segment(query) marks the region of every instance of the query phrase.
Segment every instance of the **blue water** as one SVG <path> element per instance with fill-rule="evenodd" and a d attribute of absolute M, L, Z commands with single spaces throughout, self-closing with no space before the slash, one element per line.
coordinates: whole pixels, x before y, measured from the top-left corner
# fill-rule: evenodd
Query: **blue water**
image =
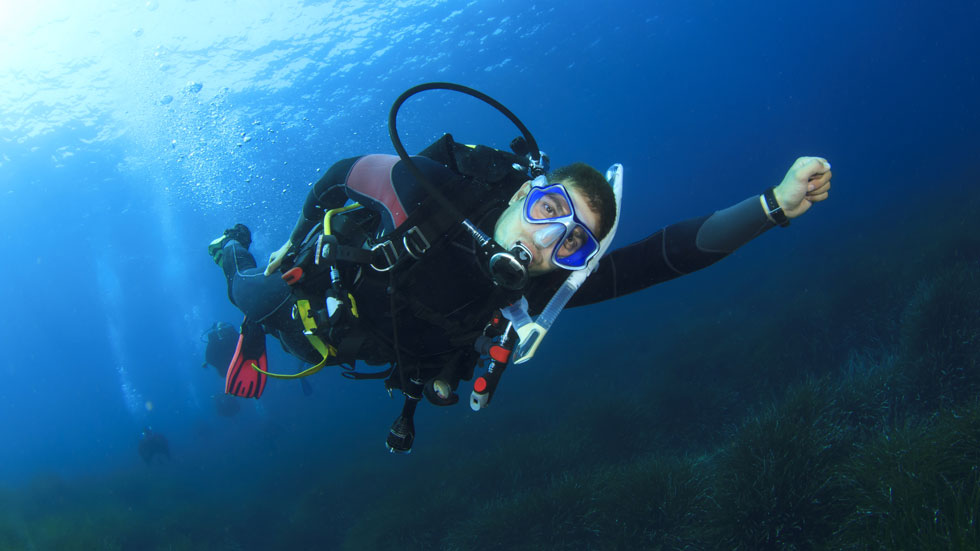
<path fill-rule="evenodd" d="M 217 320 L 238 324 L 241 315 L 226 300 L 222 276 L 205 253 L 207 242 L 237 221 L 252 227 L 256 257 L 263 259 L 286 239 L 310 185 L 338 158 L 392 150 L 385 125 L 390 104 L 406 87 L 433 80 L 463 83 L 497 98 L 522 119 L 557 166 L 580 160 L 602 168 L 619 161 L 625 165 L 626 196 L 617 244 L 631 243 L 669 223 L 718 210 L 778 183 L 796 156 L 820 155 L 834 163 L 832 197 L 787 229 L 770 233 L 715 268 L 636 296 L 563 316 L 533 366 L 509 373 L 502 388 L 514 390 L 490 410 L 420 408 L 417 453 L 383 463 L 391 470 L 424 460 L 426 445 L 451 446 L 452 431 L 495 431 L 494 417 L 520 413 L 522 400 L 534 400 L 542 411 L 561 409 L 563 401 L 547 392 L 552 377 L 580 368 L 569 364 L 584 337 L 593 350 L 614 336 L 616 320 L 627 320 L 636 340 L 667 324 L 678 309 L 720 310 L 761 274 L 776 275 L 783 258 L 818 267 L 837 244 L 870 228 L 901 227 L 893 213 L 966 189 L 980 149 L 980 81 L 976 65 L 980 2 L 824 2 L 611 1 L 586 3 L 497 1 L 279 2 L 152 0 L 144 3 L 56 2 L 4 8 L 0 29 L 0 243 L 3 254 L 0 376 L 0 481 L 12 486 L 52 473 L 68 478 L 147 472 L 134 448 L 140 429 L 148 424 L 168 436 L 175 461 L 150 467 L 187 485 L 233 478 L 263 466 L 283 470 L 355 464 L 383 451 L 382 442 L 401 400 L 388 400 L 378 382 L 353 383 L 325 371 L 311 380 L 315 393 L 307 399 L 296 382 L 270 382 L 265 396 L 231 419 L 217 415 L 213 399 L 223 388 L 213 369 L 204 370 L 202 332 Z M 430 92 L 408 101 L 398 120 L 405 146 L 415 152 L 446 131 L 460 141 L 505 147 L 516 131 L 482 103 L 446 92 Z M 276 350 L 271 361 L 292 370 L 293 361 Z"/>

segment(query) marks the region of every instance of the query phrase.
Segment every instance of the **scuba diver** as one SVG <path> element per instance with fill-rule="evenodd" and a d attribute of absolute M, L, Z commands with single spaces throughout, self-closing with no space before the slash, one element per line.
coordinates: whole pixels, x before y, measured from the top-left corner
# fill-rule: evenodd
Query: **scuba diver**
<path fill-rule="evenodd" d="M 152 430 L 151 426 L 146 426 L 141 433 L 138 440 L 138 452 L 148 466 L 150 464 L 155 456 L 167 457 L 167 460 L 171 460 L 168 441 L 163 435 Z"/>
<path fill-rule="evenodd" d="M 709 266 L 775 226 L 783 226 L 829 196 L 831 165 L 820 157 L 799 157 L 779 184 L 723 210 L 667 226 L 637 242 L 604 255 L 617 229 L 622 193 L 622 165 L 614 165 L 604 174 L 581 162 L 548 172 L 548 160 L 523 124 L 492 98 L 452 83 L 429 83 L 409 89 L 396 101 L 389 116 L 389 130 L 398 155 L 367 155 L 338 161 L 316 182 L 286 243 L 271 255 L 267 267 L 259 267 L 249 250 L 251 232 L 240 223 L 210 243 L 209 252 L 225 274 L 230 301 L 245 314 L 238 349 L 228 369 L 225 392 L 242 397 L 260 397 L 268 377 L 293 378 L 309 375 L 328 365 L 339 365 L 345 377 L 356 379 L 384 378 L 387 392 L 399 391 L 406 397 L 401 412 L 388 431 L 386 445 L 391 452 L 409 453 L 415 438 L 414 412 L 422 398 L 442 407 L 457 403 L 459 382 L 472 380 L 478 363 L 487 370 L 474 381 L 469 404 L 476 411 L 488 405 L 507 366 L 529 360 L 561 310 L 619 297 Z M 395 121 L 398 108 L 410 95 L 429 89 L 447 89 L 469 94 L 491 104 L 513 121 L 523 135 L 511 142 L 511 151 L 459 144 L 447 133 L 416 156 L 409 157 L 398 139 Z M 293 376 L 269 372 L 265 354 L 265 334 L 277 337 L 285 351 L 314 366 Z M 358 360 L 369 366 L 388 366 L 367 372 L 355 368 Z"/>
<path fill-rule="evenodd" d="M 215 367 L 223 380 L 226 376 L 227 368 L 236 351 L 239 334 L 238 329 L 230 324 L 223 322 L 215 322 L 202 336 L 202 341 L 206 342 L 205 360 L 202 364 L 202 368 L 206 369 L 209 365 Z"/>

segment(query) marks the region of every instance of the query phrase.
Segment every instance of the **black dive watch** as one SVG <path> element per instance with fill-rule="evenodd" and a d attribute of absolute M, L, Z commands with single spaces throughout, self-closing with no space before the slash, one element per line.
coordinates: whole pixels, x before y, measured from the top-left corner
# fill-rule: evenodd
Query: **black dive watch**
<path fill-rule="evenodd" d="M 775 223 L 782 227 L 786 227 L 790 225 L 790 221 L 776 199 L 774 193 L 774 188 L 772 187 L 765 191 L 763 195 L 767 208 L 767 214 Z"/>

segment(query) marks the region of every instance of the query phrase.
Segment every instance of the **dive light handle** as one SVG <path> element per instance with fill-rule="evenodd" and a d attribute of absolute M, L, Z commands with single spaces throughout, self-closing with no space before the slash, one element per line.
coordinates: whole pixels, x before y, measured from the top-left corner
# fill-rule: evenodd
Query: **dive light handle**
<path fill-rule="evenodd" d="M 505 329 L 504 336 L 500 344 L 489 344 L 484 352 L 491 358 L 486 373 L 475 380 L 470 399 L 470 406 L 473 411 L 478 411 L 488 406 L 498 385 L 503 373 L 508 366 L 514 350 L 519 341 L 518 335 L 513 329 L 513 323 L 509 322 Z"/>

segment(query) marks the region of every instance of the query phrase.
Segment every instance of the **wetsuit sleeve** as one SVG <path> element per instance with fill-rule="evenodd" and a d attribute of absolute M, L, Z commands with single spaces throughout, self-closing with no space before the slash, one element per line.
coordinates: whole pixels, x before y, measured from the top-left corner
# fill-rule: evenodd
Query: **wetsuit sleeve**
<path fill-rule="evenodd" d="M 296 245 L 300 244 L 311 230 L 321 221 L 326 210 L 340 207 L 344 205 L 348 199 L 346 188 L 346 178 L 352 166 L 361 157 L 355 157 L 336 162 L 317 182 L 307 196 L 298 220 L 290 236 L 290 242 Z"/>
<path fill-rule="evenodd" d="M 583 306 L 639 291 L 651 286 L 704 268 L 729 255 L 741 246 L 775 226 L 762 210 L 758 195 L 711 215 L 688 220 L 668 226 L 640 241 L 614 251 L 602 258 L 595 273 L 590 276 L 569 302 L 568 307 Z"/>

